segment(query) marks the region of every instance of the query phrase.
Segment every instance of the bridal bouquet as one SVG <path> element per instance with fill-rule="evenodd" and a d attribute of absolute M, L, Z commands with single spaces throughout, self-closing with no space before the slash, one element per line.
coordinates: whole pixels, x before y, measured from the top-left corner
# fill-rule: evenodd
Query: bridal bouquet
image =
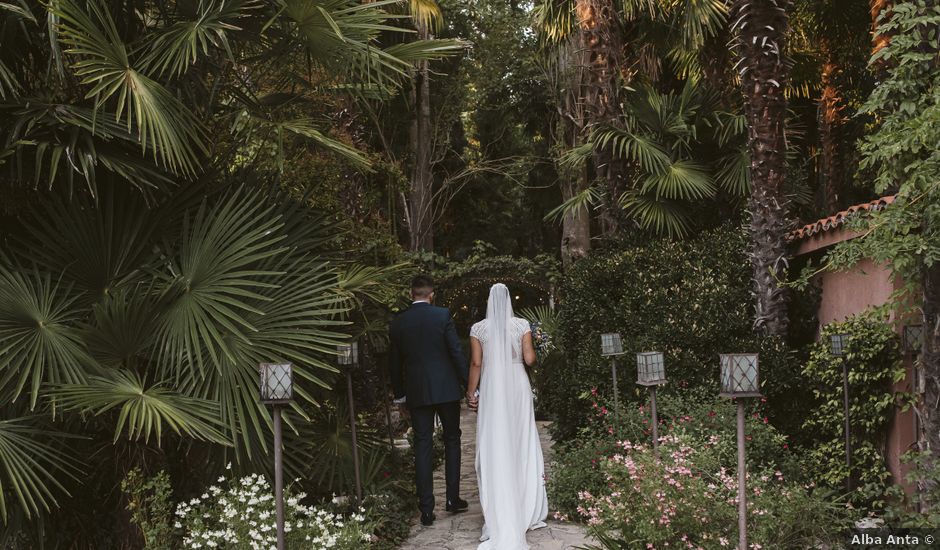
<path fill-rule="evenodd" d="M 533 344 L 538 355 L 541 358 L 548 354 L 553 348 L 551 335 L 543 329 L 540 322 L 532 322 L 530 326 L 533 340 Z"/>

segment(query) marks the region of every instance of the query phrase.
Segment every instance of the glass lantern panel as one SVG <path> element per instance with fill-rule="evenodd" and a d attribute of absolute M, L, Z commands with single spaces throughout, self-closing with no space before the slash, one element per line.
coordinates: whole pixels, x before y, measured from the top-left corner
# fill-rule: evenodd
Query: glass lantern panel
<path fill-rule="evenodd" d="M 622 342 L 619 333 L 607 333 L 601 335 L 601 339 L 602 355 L 608 356 L 609 355 L 613 355 L 622 354 L 623 352 Z"/>
<path fill-rule="evenodd" d="M 659 384 L 665 381 L 664 364 L 663 354 L 660 352 L 644 352 L 637 354 L 637 358 L 638 376 L 637 383 L 643 385 L 650 385 Z"/>
<path fill-rule="evenodd" d="M 759 396 L 758 356 L 754 354 L 721 354 L 721 395 L 731 397 Z"/>
<path fill-rule="evenodd" d="M 263 402 L 280 402 L 292 400 L 292 364 L 261 364 L 261 398 Z"/>
<path fill-rule="evenodd" d="M 906 351 L 913 353 L 918 353 L 922 350 L 923 340 L 923 325 L 906 325 L 903 330 L 903 344 Z"/>
<path fill-rule="evenodd" d="M 848 342 L 849 334 L 840 333 L 838 334 L 832 334 L 830 337 L 830 347 L 831 355 L 838 357 L 844 356 Z"/>
<path fill-rule="evenodd" d="M 337 351 L 338 355 L 337 362 L 340 365 L 352 365 L 358 363 L 358 346 L 356 342 L 348 344 L 342 344 L 337 346 Z"/>

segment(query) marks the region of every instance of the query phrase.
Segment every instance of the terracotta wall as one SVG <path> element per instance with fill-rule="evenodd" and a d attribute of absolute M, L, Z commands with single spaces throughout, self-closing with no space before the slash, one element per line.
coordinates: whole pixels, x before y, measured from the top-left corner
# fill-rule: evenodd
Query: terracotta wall
<path fill-rule="evenodd" d="M 869 307 L 884 304 L 889 298 L 895 287 L 894 281 L 887 267 L 877 265 L 869 260 L 863 260 L 854 269 L 844 272 L 825 272 L 819 276 L 822 292 L 818 313 L 820 326 L 836 321 L 841 321 L 851 316 L 862 312 Z M 908 468 L 900 463 L 900 456 L 912 448 L 916 441 L 914 417 L 911 411 L 903 412 L 898 410 L 895 414 L 887 441 L 886 455 L 889 468 L 896 481 L 903 484 L 907 490 L 911 490 L 903 480 Z M 907 377 L 894 386 L 896 391 L 911 391 L 912 365 L 910 359 L 905 358 Z"/>
<path fill-rule="evenodd" d="M 820 326 L 836 321 L 842 321 L 851 316 L 860 313 L 869 307 L 883 304 L 887 301 L 894 289 L 893 279 L 888 269 L 874 264 L 871 260 L 863 260 L 854 269 L 843 272 L 826 272 L 820 275 L 822 294 L 818 312 Z"/>

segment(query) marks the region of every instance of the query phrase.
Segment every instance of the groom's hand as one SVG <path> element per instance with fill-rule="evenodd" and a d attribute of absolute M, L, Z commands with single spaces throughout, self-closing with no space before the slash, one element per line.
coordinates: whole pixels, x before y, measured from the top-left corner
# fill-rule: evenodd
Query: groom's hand
<path fill-rule="evenodd" d="M 467 399 L 468 408 L 472 411 L 476 412 L 478 408 L 479 398 L 474 396 L 469 396 L 468 394 Z"/>

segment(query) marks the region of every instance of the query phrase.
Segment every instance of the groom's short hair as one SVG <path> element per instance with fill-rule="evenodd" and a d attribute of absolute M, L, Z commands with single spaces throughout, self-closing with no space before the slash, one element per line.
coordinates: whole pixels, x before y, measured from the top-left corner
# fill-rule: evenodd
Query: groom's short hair
<path fill-rule="evenodd" d="M 434 292 L 434 282 L 432 278 L 426 275 L 418 275 L 413 278 L 411 282 L 411 292 L 413 297 L 420 298 L 427 298 Z"/>

